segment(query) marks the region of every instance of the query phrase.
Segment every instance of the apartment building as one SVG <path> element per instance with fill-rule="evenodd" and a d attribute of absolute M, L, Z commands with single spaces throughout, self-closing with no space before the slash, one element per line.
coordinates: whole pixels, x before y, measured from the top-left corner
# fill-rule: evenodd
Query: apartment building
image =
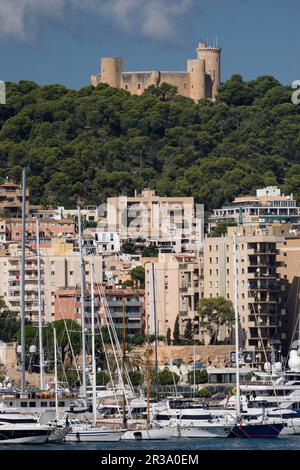
<path fill-rule="evenodd" d="M 74 236 L 76 232 L 76 225 L 74 219 L 61 219 L 57 220 L 49 218 L 44 218 L 39 221 L 40 238 L 42 239 L 60 236 Z M 8 218 L 3 221 L 0 219 L 0 228 L 2 223 L 5 223 L 6 235 L 6 241 L 16 241 L 20 242 L 22 238 L 22 222 L 20 218 Z M 36 218 L 27 218 L 26 223 L 26 232 L 27 242 L 35 244 L 36 236 Z"/>
<path fill-rule="evenodd" d="M 300 314 L 300 234 L 285 236 L 285 239 L 277 243 L 277 252 L 278 266 L 277 271 L 280 279 L 281 291 L 281 327 L 282 349 L 284 357 L 287 357 L 290 348 L 299 346 L 300 336 L 300 326 L 299 322 Z"/>
<path fill-rule="evenodd" d="M 22 212 L 22 190 L 21 186 L 8 181 L 4 183 L 0 184 L 0 212 L 2 217 L 20 217 Z M 26 190 L 26 212 L 29 213 L 29 192 L 30 191 Z"/>
<path fill-rule="evenodd" d="M 272 224 L 277 222 L 286 223 L 299 224 L 300 220 L 300 207 L 297 207 L 297 203 L 292 194 L 288 195 L 281 194 L 281 190 L 275 186 L 269 186 L 269 187 L 258 189 L 255 196 L 244 196 L 236 197 L 232 203 L 225 205 L 220 209 L 215 209 L 209 220 L 211 230 L 220 222 L 239 224 L 250 224 L 258 222 L 262 225 Z"/>
<path fill-rule="evenodd" d="M 41 257 L 41 291 L 43 316 L 45 322 L 52 321 L 55 316 L 55 293 L 60 288 L 66 288 L 80 285 L 80 258 L 79 253 L 75 251 L 71 251 L 71 246 L 67 252 L 63 244 L 60 252 L 57 242 L 51 249 L 42 250 Z M 3 253 L 0 256 L 0 269 L 1 275 L 0 292 L 11 311 L 17 315 L 20 315 L 20 250 L 15 243 L 14 250 L 11 254 Z M 36 253 L 28 249 L 26 254 L 25 271 L 25 316 L 34 322 L 38 322 L 38 313 L 39 309 L 38 300 L 38 271 Z M 92 258 L 95 268 L 95 282 L 102 282 L 102 256 L 92 256 L 94 257 L 84 256 L 86 277 L 88 278 L 90 274 L 90 261 Z"/>
<path fill-rule="evenodd" d="M 128 288 L 123 289 L 104 286 L 105 301 L 105 307 L 100 295 L 98 285 L 95 285 L 95 320 L 97 325 L 98 318 L 102 326 L 107 325 L 107 307 L 108 307 L 111 317 L 117 331 L 122 329 L 123 325 L 123 308 L 125 309 L 126 319 L 126 331 L 129 336 L 136 334 L 143 334 L 145 329 L 144 308 L 144 290 Z M 81 323 L 81 307 L 80 290 L 75 288 L 64 289 L 63 287 L 57 290 L 55 297 L 55 321 L 62 318 L 75 320 Z M 91 314 L 90 287 L 88 284 L 85 296 L 85 314 L 86 324 L 90 325 Z"/>
<path fill-rule="evenodd" d="M 196 339 L 199 334 L 199 320 L 197 311 L 197 307 L 199 300 L 203 295 L 203 260 L 194 254 L 183 253 L 185 254 L 160 254 L 157 261 L 149 262 L 145 264 L 145 305 L 147 324 L 147 330 L 150 334 L 154 334 L 155 328 L 155 317 L 156 321 L 157 335 L 166 336 L 169 327 L 173 335 L 175 321 L 178 315 L 180 322 L 180 329 L 182 334 L 184 333 L 186 321 L 191 318 L 194 323 L 194 332 Z"/>
<path fill-rule="evenodd" d="M 117 232 L 122 240 L 126 240 L 131 239 L 136 240 L 141 239 L 146 240 L 151 244 L 157 246 L 161 252 L 174 252 L 199 251 L 201 248 L 201 243 L 203 236 L 203 207 L 199 205 L 199 210 L 195 211 L 194 202 L 194 197 L 163 197 L 157 196 L 153 190 L 145 189 L 142 194 L 132 197 L 122 196 L 107 198 L 107 226 L 106 230 L 112 232 Z"/>
<path fill-rule="evenodd" d="M 257 362 L 265 362 L 264 351 L 269 355 L 272 348 L 281 351 L 281 311 L 280 306 L 281 300 L 280 285 L 277 273 L 277 244 L 285 238 L 269 234 L 257 226 L 244 226 L 242 227 L 228 227 L 228 236 L 218 237 L 206 237 L 204 247 L 204 298 L 213 298 L 221 296 L 234 302 L 233 240 L 233 233 L 236 232 L 237 287 L 238 307 L 241 332 L 241 347 L 250 351 L 255 351 Z M 222 330 L 223 341 L 230 336 L 230 329 Z"/>
<path fill-rule="evenodd" d="M 78 208 L 71 209 L 67 209 L 63 206 L 59 206 L 56 208 L 44 208 L 39 205 L 31 205 L 30 210 L 30 217 L 34 218 L 45 219 L 55 219 L 53 220 L 68 219 L 77 220 L 78 214 Z M 81 208 L 81 217 L 83 221 L 88 222 L 96 222 L 101 219 L 98 207 L 94 206 L 85 206 Z"/>
<path fill-rule="evenodd" d="M 96 252 L 99 253 L 116 253 L 120 252 L 121 249 L 120 238 L 117 232 L 103 232 L 95 231 L 94 236 L 94 243 L 96 248 Z"/>

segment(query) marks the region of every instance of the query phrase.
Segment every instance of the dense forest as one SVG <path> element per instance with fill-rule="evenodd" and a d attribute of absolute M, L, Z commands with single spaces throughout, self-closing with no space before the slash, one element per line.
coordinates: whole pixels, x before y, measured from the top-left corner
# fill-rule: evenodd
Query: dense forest
<path fill-rule="evenodd" d="M 22 166 L 28 167 L 28 181 L 32 203 L 40 203 L 45 206 L 58 203 L 69 207 L 77 203 L 100 204 L 106 197 L 123 193 L 129 195 L 146 187 L 154 188 L 161 195 L 193 195 L 197 202 L 204 202 L 207 209 L 215 208 L 241 194 L 247 194 L 264 185 L 278 184 L 286 194 L 292 192 L 300 199 L 300 107 L 291 103 L 292 89 L 283 86 L 271 76 L 263 76 L 248 82 L 237 74 L 220 86 L 218 101 L 214 103 L 204 100 L 196 104 L 192 100 L 176 95 L 176 88 L 164 85 L 159 88 L 151 87 L 141 96 L 131 96 L 127 91 L 114 89 L 102 84 L 95 88 L 88 86 L 76 91 L 57 84 L 44 86 L 28 81 L 7 84 L 7 104 L 0 106 L 0 181 L 7 177 L 19 182 Z"/>

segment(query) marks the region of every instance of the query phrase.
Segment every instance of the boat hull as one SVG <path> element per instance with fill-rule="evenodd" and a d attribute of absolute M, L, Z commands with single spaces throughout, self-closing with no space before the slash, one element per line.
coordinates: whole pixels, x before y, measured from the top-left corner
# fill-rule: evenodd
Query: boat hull
<path fill-rule="evenodd" d="M 227 437 L 231 431 L 231 427 L 213 426 L 205 426 L 201 427 L 167 427 L 156 429 L 142 430 L 132 431 L 128 431 L 122 436 L 122 440 L 160 440 L 177 439 L 184 438 L 182 439 L 216 438 L 223 438 Z"/>
<path fill-rule="evenodd" d="M 47 442 L 50 432 L 49 430 L 24 430 L 18 431 L 20 430 L 5 429 L 1 427 L 0 438 L 0 445 L 3 444 L 42 444 Z"/>
<path fill-rule="evenodd" d="M 228 437 L 249 438 L 272 438 L 277 437 L 284 428 L 284 424 L 280 423 L 276 423 L 272 424 L 254 424 L 250 425 L 246 424 L 239 424 L 235 426 L 230 433 Z"/>
<path fill-rule="evenodd" d="M 65 440 L 68 442 L 115 442 L 119 441 L 124 433 L 124 431 L 110 431 L 112 430 L 105 431 L 101 430 L 97 431 L 93 430 L 79 430 L 77 431 L 70 431 L 66 436 Z"/>

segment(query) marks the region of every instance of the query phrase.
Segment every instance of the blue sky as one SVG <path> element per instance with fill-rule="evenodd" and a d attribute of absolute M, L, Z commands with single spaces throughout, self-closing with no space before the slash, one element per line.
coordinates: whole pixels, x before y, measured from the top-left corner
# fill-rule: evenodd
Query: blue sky
<path fill-rule="evenodd" d="M 300 40 L 300 0 L 202 0 L 0 0 L 0 52 L 1 56 L 0 79 L 7 81 L 17 81 L 23 79 L 33 80 L 39 83 L 60 83 L 76 88 L 89 84 L 90 74 L 98 72 L 100 55 L 124 56 L 126 70 L 185 70 L 185 59 L 194 57 L 197 42 L 218 36 L 218 42 L 222 49 L 222 79 L 226 80 L 234 73 L 241 73 L 247 80 L 266 74 L 273 75 L 285 84 L 291 84 L 293 80 L 300 79 L 298 44 Z"/>

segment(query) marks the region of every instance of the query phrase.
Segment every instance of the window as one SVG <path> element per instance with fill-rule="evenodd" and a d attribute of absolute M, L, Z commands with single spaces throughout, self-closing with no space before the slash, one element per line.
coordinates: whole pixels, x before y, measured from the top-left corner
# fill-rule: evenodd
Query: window
<path fill-rule="evenodd" d="M 141 84 L 138 84 L 138 90 L 142 89 L 141 88 Z"/>

